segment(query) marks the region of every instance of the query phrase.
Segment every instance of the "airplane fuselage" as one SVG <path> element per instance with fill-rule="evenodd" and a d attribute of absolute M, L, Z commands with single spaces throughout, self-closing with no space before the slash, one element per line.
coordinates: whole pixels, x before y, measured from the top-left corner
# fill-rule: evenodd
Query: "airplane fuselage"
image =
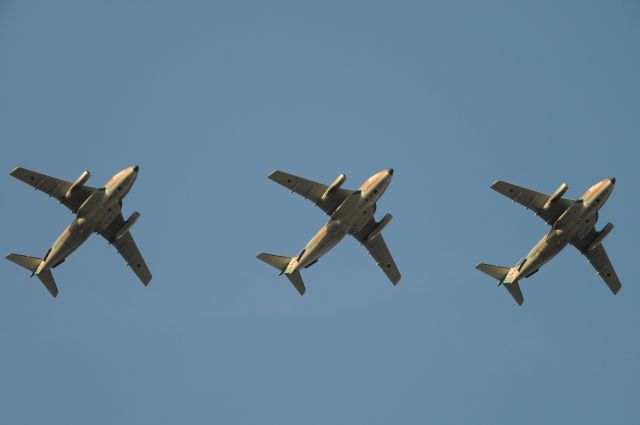
<path fill-rule="evenodd" d="M 92 233 L 104 230 L 120 213 L 122 200 L 127 194 L 135 181 L 138 171 L 138 166 L 124 169 L 111 178 L 104 187 L 90 195 L 77 211 L 76 216 L 72 222 L 61 234 L 53 244 L 47 255 L 34 274 L 53 268 L 62 262 L 85 242 Z"/>
<path fill-rule="evenodd" d="M 390 183 L 393 173 L 393 169 L 387 169 L 377 173 L 365 181 L 358 190 L 354 191 L 333 213 L 330 220 L 314 236 L 297 257 L 292 258 L 284 273 L 292 273 L 302 268 L 309 267 L 341 241 L 346 235 L 354 233 L 363 228 L 371 219 L 375 212 L 375 205 Z"/>
<path fill-rule="evenodd" d="M 615 179 L 606 179 L 589 188 L 579 200 L 572 204 L 558 219 L 553 225 L 552 229 L 540 240 L 519 264 L 511 268 L 504 282 L 508 283 L 515 282 L 522 278 L 526 278 L 537 272 L 540 268 L 554 257 L 573 240 L 578 240 L 585 236 L 594 226 L 598 217 L 597 212 L 606 202 L 614 188 Z"/>

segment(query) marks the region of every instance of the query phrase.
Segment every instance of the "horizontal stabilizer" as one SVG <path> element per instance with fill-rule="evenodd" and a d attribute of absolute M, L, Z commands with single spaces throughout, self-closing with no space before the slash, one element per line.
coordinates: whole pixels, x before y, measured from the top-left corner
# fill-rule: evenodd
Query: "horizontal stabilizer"
<path fill-rule="evenodd" d="M 259 259 L 279 270 L 281 275 L 285 274 L 290 281 L 298 292 L 303 296 L 306 291 L 300 272 L 296 270 L 292 273 L 284 273 L 287 267 L 291 261 L 291 257 L 287 257 L 274 255 L 265 253 L 261 253 L 256 257 Z"/>
<path fill-rule="evenodd" d="M 499 281 L 501 285 L 505 287 L 510 294 L 519 305 L 523 305 L 524 299 L 518 283 L 516 282 L 504 282 L 511 268 L 504 267 L 481 263 L 474 267 L 479 270 L 488 275 Z"/>
<path fill-rule="evenodd" d="M 300 294 L 300 295 L 304 295 L 305 291 L 306 291 L 300 272 L 296 270 L 296 271 L 290 274 L 286 274 L 287 278 L 288 278 L 295 288 Z"/>
<path fill-rule="evenodd" d="M 50 270 L 45 270 L 38 274 L 37 276 L 46 288 L 51 294 L 55 298 L 58 293 L 58 289 L 55 282 L 52 274 Z"/>
<path fill-rule="evenodd" d="M 26 256 L 12 253 L 6 256 L 6 258 L 16 264 L 17 264 L 33 273 L 35 272 L 42 261 L 42 258 L 32 257 Z"/>
<path fill-rule="evenodd" d="M 32 276 L 36 271 L 43 260 L 39 258 L 20 255 L 18 254 L 9 254 L 6 258 L 32 272 Z M 54 298 L 58 295 L 58 290 L 52 274 L 50 270 L 45 270 L 36 275 L 39 279 Z"/>
<path fill-rule="evenodd" d="M 507 283 L 503 285 L 518 304 L 518 305 L 522 305 L 524 301 L 524 299 L 518 283 L 519 282 L 515 282 L 511 283 Z"/>
<path fill-rule="evenodd" d="M 510 269 L 505 267 L 498 266 L 487 264 L 482 263 L 475 266 L 475 268 L 490 276 L 491 276 L 501 282 L 507 275 Z"/>
<path fill-rule="evenodd" d="M 283 272 L 291 261 L 290 257 L 279 256 L 265 253 L 261 253 L 256 257 L 260 260 Z"/>

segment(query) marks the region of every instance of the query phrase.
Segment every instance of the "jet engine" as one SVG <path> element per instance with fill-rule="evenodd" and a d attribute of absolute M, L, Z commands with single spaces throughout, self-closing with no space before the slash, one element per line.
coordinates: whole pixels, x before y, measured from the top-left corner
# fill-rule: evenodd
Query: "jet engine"
<path fill-rule="evenodd" d="M 543 210 L 548 210 L 554 202 L 561 198 L 568 189 L 568 184 L 564 183 L 560 185 L 560 186 L 549 198 L 546 202 L 543 207 Z"/>
<path fill-rule="evenodd" d="M 90 172 L 85 170 L 79 177 L 71 186 L 68 190 L 65 196 L 66 199 L 70 199 L 73 194 L 73 192 L 84 185 L 90 177 Z"/>
<path fill-rule="evenodd" d="M 589 249 L 594 249 L 599 246 L 607 235 L 613 230 L 614 226 L 612 223 L 607 223 L 609 224 L 605 225 L 601 231 L 597 232 L 597 235 L 594 240 L 593 240 L 589 246 Z"/>
<path fill-rule="evenodd" d="M 139 219 L 140 215 L 138 212 L 134 212 L 125 222 L 118 232 L 116 233 L 115 238 L 117 240 L 119 239 L 128 232 L 135 222 Z"/>
<path fill-rule="evenodd" d="M 387 213 L 368 235 L 367 240 L 370 241 L 376 238 L 389 223 L 392 219 L 392 215 L 388 213 Z"/>
<path fill-rule="evenodd" d="M 328 187 L 324 193 L 321 198 L 321 202 L 327 200 L 330 195 L 336 190 L 341 187 L 341 186 L 346 180 L 346 175 L 344 174 L 340 174 L 332 184 Z"/>

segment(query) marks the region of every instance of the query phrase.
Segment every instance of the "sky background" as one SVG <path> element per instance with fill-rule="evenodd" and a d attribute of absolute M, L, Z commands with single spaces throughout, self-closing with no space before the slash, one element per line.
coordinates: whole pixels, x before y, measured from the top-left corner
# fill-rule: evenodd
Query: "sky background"
<path fill-rule="evenodd" d="M 95 235 L 54 272 L 61 293 L 56 300 L 27 271 L 7 261 L 0 261 L 0 424 L 220 423 L 225 424 L 309 424 L 538 423 L 623 424 L 640 423 L 640 292 L 634 267 L 637 260 L 640 115 L 640 4 L 636 1 L 321 1 L 170 1 L 0 1 L 0 130 L 1 250 L 42 257 L 73 216 L 66 209 L 8 175 L 18 165 L 72 181 L 88 169 L 97 187 L 122 168 L 139 163 L 140 176 L 124 203 L 125 217 L 137 210 L 142 215 L 132 232 L 155 277 L 145 289 L 112 248 Z M 533 278 L 521 282 L 526 304 L 519 308 L 504 289 L 472 267 L 480 261 L 509 266 L 521 259 L 548 228 L 537 217 L 488 188 L 499 178 L 548 193 L 567 181 L 569 197 L 578 198 L 593 182 L 616 176 L 616 190 L 600 214 L 599 228 L 611 220 L 617 226 L 604 243 L 622 281 L 624 289 L 614 297 L 584 258 L 569 247 Z M 304 297 L 255 255 L 262 251 L 289 256 L 297 254 L 327 218 L 310 203 L 266 179 L 275 168 L 327 183 L 343 172 L 349 177 L 344 187 L 356 188 L 369 176 L 386 167 L 395 168 L 394 179 L 378 205 L 378 219 L 388 211 L 395 217 L 383 234 L 404 277 L 394 288 L 356 241 L 347 239 L 303 274 L 308 291 Z"/>

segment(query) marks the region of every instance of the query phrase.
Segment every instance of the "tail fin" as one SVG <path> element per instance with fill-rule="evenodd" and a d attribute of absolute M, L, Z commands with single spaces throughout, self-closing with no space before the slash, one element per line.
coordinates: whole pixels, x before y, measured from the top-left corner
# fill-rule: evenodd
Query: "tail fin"
<path fill-rule="evenodd" d="M 39 258 L 20 255 L 18 254 L 10 254 L 5 258 L 23 267 L 32 272 L 32 277 L 43 260 Z M 50 270 L 45 270 L 36 275 L 54 298 L 58 295 L 58 290 L 52 274 Z"/>
<path fill-rule="evenodd" d="M 275 268 L 279 270 L 281 275 L 285 273 L 285 271 L 291 260 L 291 257 L 286 257 L 268 254 L 266 253 L 262 253 L 257 256 L 258 260 L 259 259 Z M 300 295 L 304 295 L 305 291 L 306 291 L 300 272 L 296 270 L 292 273 L 286 273 L 287 278 L 288 278 Z"/>
<path fill-rule="evenodd" d="M 523 305 L 524 299 L 522 293 L 519 286 L 518 282 L 510 282 L 506 281 L 507 276 L 511 268 L 504 267 L 481 263 L 476 265 L 475 268 L 490 276 L 498 280 L 500 285 L 505 287 L 510 294 L 519 305 Z"/>

